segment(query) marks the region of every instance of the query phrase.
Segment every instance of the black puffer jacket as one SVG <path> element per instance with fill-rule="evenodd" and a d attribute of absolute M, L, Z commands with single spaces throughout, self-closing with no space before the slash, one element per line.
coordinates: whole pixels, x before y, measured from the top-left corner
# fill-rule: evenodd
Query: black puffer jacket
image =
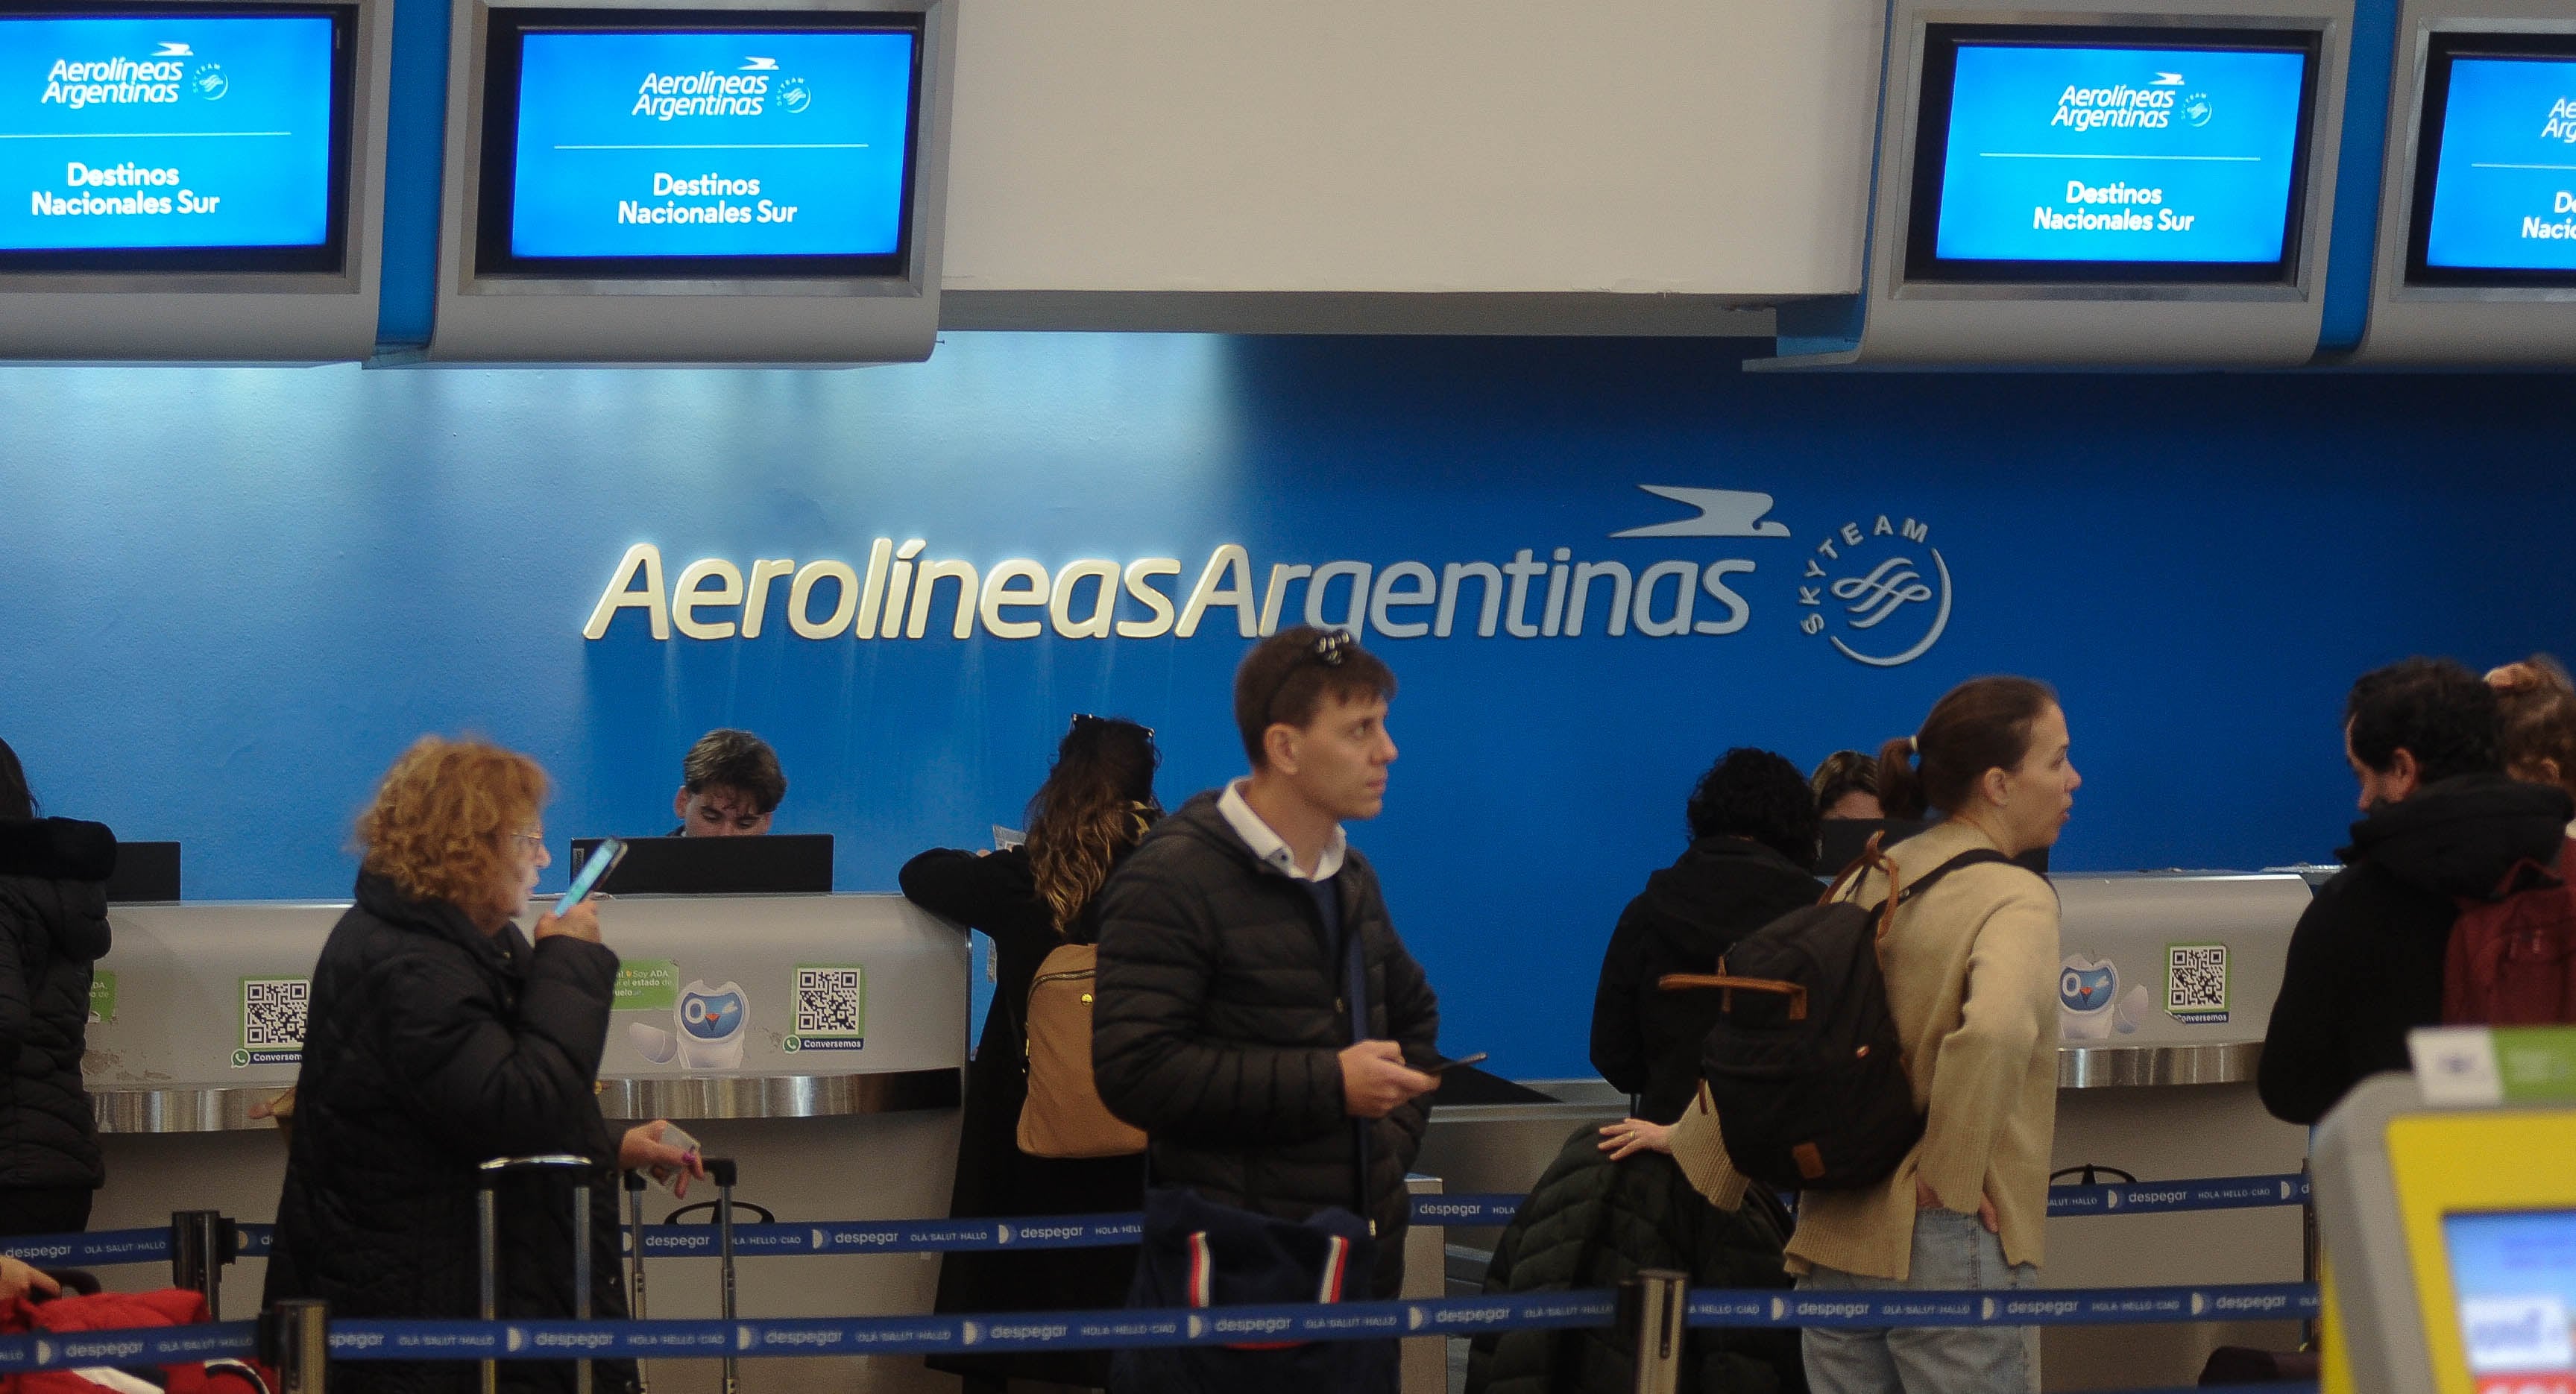
<path fill-rule="evenodd" d="M 1597 1132 L 1587 1125 L 1568 1140 L 1500 1240 L 1488 1270 L 1487 1293 L 1523 1293 L 1610 1288 L 1648 1267 L 1685 1272 L 1692 1287 L 1789 1288 L 1782 1255 L 1791 1220 L 1776 1197 L 1756 1186 L 1735 1213 L 1718 1210 L 1695 1190 L 1669 1155 L 1645 1152 L 1614 1163 L 1599 1151 Z M 1608 1328 L 1522 1331 L 1478 1336 L 1471 1345 L 1468 1394 L 1623 1394 L 1635 1387 L 1634 1351 Z M 1679 1388 L 1697 1394 L 1805 1394 L 1799 1334 L 1792 1330 L 1712 1329 L 1687 1333 Z"/>
<path fill-rule="evenodd" d="M 2498 775 L 2463 775 L 2428 785 L 2403 802 L 2378 808 L 2352 826 L 2353 845 L 2339 854 L 2347 867 L 2318 890 L 2294 931 L 2258 1069 L 2258 1089 L 2268 1111 L 2287 1122 L 2313 1124 L 2369 1073 L 2411 1068 L 2405 1037 L 2412 1028 L 2441 1023 L 2447 944 L 2460 899 L 2488 899 L 2520 859 L 2554 865 L 2572 809 L 2568 793 Z"/>
<path fill-rule="evenodd" d="M 1094 1032 L 1095 1077 L 1110 1111 L 1150 1134 L 1153 1181 L 1188 1187 L 1207 1199 L 1290 1220 L 1357 1202 L 1355 1129 L 1345 1111 L 1338 1052 L 1353 1043 L 1342 996 L 1343 957 L 1324 941 L 1320 913 L 1306 884 L 1264 867 L 1218 811 L 1216 794 L 1205 793 L 1159 823 L 1103 890 Z M 1344 927 L 1363 935 L 1371 1038 L 1397 1040 L 1410 1062 L 1435 1060 L 1438 1023 L 1435 996 L 1389 920 L 1373 870 L 1354 848 L 1335 877 Z M 1425 1097 L 1371 1125 L 1367 1210 L 1377 1229 L 1376 1295 L 1391 1298 L 1400 1289 L 1407 1202 L 1403 1180 L 1419 1149 L 1429 1111 Z"/>
<path fill-rule="evenodd" d="M 89 1100 L 83 1088 L 81 1071 L 93 965 L 110 947 L 103 882 L 114 869 L 117 845 L 109 829 L 97 823 L 52 818 L 0 821 L 0 1188 L 97 1188 L 105 1179 Z"/>
<path fill-rule="evenodd" d="M 1720 1003 L 1716 993 L 1663 993 L 1656 984 L 1665 973 L 1714 973 L 1719 958 L 1738 941 L 1791 911 L 1815 903 L 1823 890 L 1815 875 L 1768 847 L 1744 838 L 1721 836 L 1696 841 L 1674 864 L 1651 874 L 1644 889 L 1622 912 L 1605 953 L 1592 1020 L 1591 1059 L 1608 1083 L 1641 1099 L 1642 1116 L 1665 1125 L 1679 1120 L 1697 1090 L 1701 1046 L 1717 1021 Z"/>
<path fill-rule="evenodd" d="M 625 1314 L 618 1254 L 616 1145 L 594 1094 L 619 960 L 605 947 L 557 935 L 530 947 L 514 926 L 487 937 L 450 903 L 408 899 L 383 877 L 360 875 L 356 903 L 334 927 L 314 971 L 296 1117 L 264 1299 L 322 1297 L 335 1316 L 469 1318 L 477 1311 L 476 1163 L 491 1157 L 574 1152 L 592 1157 L 593 1314 L 610 1318 Z M 504 1315 L 533 1318 L 572 1315 L 570 1186 L 557 1177 L 505 1185 L 500 1215 Z M 332 1372 L 334 1394 L 463 1394 L 478 1378 L 472 1363 L 362 1362 Z M 526 1391 L 568 1391 L 573 1381 L 569 1364 L 502 1361 L 502 1387 Z M 597 1388 L 610 1394 L 635 1387 L 631 1362 L 599 1362 Z"/>

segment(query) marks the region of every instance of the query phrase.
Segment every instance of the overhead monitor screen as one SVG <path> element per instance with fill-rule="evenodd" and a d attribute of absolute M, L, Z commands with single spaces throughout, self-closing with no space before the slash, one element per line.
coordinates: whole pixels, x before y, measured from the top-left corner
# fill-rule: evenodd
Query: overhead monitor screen
<path fill-rule="evenodd" d="M 922 37 L 918 16 L 891 14 L 497 10 L 488 46 L 485 141 L 477 268 L 480 273 L 629 277 L 851 276 L 901 274 L 908 250 Z"/>
<path fill-rule="evenodd" d="M 2461 1343 L 2477 1394 L 2561 1394 L 2576 1387 L 2576 1333 L 2571 1333 L 2571 1319 L 2576 1319 L 2576 1210 L 2452 1213 L 2442 1219 L 2458 1311 Z"/>
<path fill-rule="evenodd" d="M 351 8 L 255 6 L 126 6 L 67 13 L 0 4 L 0 270 L 141 271 L 178 270 L 339 270 L 345 236 Z"/>
<path fill-rule="evenodd" d="M 1905 265 L 1910 279 L 1960 281 L 2288 282 L 2296 275 L 2319 36 L 2308 31 L 1937 25 L 1927 28 Z"/>
<path fill-rule="evenodd" d="M 2490 285 L 2576 285 L 2576 37 L 2440 33 L 2429 42 L 2422 100 L 2409 250 L 2409 279 L 2418 283 Z"/>

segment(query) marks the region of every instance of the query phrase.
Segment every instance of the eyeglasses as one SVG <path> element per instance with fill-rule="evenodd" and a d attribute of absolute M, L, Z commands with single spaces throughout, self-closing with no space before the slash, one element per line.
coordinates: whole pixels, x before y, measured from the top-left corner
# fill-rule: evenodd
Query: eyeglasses
<path fill-rule="evenodd" d="M 514 847 L 524 844 L 527 851 L 536 854 L 541 854 L 546 850 L 542 833 L 535 834 L 520 832 L 508 833 Z"/>
<path fill-rule="evenodd" d="M 1261 708 L 1265 720 L 1272 718 L 1278 700 L 1291 680 L 1309 663 L 1332 669 L 1341 667 L 1356 644 L 1356 638 L 1347 630 L 1331 629 L 1321 633 L 1306 647 L 1297 651 L 1274 684 Z"/>

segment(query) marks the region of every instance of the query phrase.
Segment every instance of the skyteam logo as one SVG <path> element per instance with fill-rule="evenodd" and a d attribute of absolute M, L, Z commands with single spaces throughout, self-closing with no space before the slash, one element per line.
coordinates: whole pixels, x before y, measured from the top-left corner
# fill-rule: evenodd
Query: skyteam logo
<path fill-rule="evenodd" d="M 2177 90 L 2187 81 L 2182 73 L 2157 71 L 2142 85 L 2134 87 L 2124 82 L 2108 88 L 2088 88 L 2069 85 L 2064 89 L 2050 125 L 2069 127 L 2079 132 L 2101 129 L 2163 129 L 2170 125 L 2177 102 Z M 2205 116 L 2193 124 L 2205 124 Z"/>
<path fill-rule="evenodd" d="M 1847 521 L 1817 546 L 1806 561 L 1797 585 L 1797 603 L 1807 611 L 1799 624 L 1804 634 L 1824 637 L 1843 656 L 1872 667 L 1898 667 L 1928 653 L 1944 632 L 1951 613 L 1952 581 L 1944 556 L 1929 543 L 1929 526 L 1911 517 L 1879 514 L 1872 522 Z"/>
<path fill-rule="evenodd" d="M 800 114 L 809 109 L 812 99 L 811 87 L 802 76 L 784 78 L 779 87 L 779 100 L 781 108 L 791 114 Z"/>
<path fill-rule="evenodd" d="M 2183 121 L 2195 128 L 2206 127 L 2214 117 L 2214 103 L 2205 91 L 2194 91 L 2184 97 L 2180 110 Z"/>
<path fill-rule="evenodd" d="M 189 81 L 189 88 L 199 98 L 210 101 L 223 99 L 229 89 L 228 79 L 220 65 L 212 62 L 200 63 L 193 72 Z"/>

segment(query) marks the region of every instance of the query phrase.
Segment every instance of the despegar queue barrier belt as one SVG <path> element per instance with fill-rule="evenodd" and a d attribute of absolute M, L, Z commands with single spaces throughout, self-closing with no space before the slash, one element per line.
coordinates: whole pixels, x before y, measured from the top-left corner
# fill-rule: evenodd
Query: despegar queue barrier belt
<path fill-rule="evenodd" d="M 1141 1236 L 1141 1216 L 1133 1213 L 947 1220 L 865 1220 L 735 1225 L 735 1246 L 738 1255 L 917 1253 L 1116 1246 L 1136 1243 Z M 2053 1218 L 2296 1206 L 2310 1197 L 2307 1176 L 2288 1174 L 2049 1188 L 2048 1214 Z M 0 1239 L 0 1252 L 40 1266 L 69 1267 L 169 1260 L 172 1250 L 168 1227 Z M 1411 1221 L 1423 1226 L 1498 1227 L 1511 1222 L 1525 1198 L 1507 1193 L 1412 1196 Z M 712 1225 L 655 1225 L 644 1230 L 646 1258 L 712 1256 L 718 1242 Z M 273 1238 L 271 1225 L 240 1224 L 238 1258 L 265 1258 Z"/>
<path fill-rule="evenodd" d="M 334 1361 L 849 1356 L 1040 1350 L 1069 1351 L 1281 1341 L 1321 1341 L 1474 1335 L 1515 1330 L 1610 1326 L 1618 1295 L 1605 1290 L 1414 1301 L 958 1316 L 616 1321 L 444 1321 L 347 1319 L 328 1322 L 328 1353 Z M 1786 1290 L 1698 1289 L 1687 1294 L 1687 1321 L 1694 1328 L 2104 1325 L 2303 1318 L 2317 1314 L 2317 1290 L 2306 1283 L 2189 1287 L 1799 1293 Z M 254 1322 L 0 1337 L 0 1374 L 97 1365 L 135 1366 L 245 1357 L 254 1351 Z"/>

